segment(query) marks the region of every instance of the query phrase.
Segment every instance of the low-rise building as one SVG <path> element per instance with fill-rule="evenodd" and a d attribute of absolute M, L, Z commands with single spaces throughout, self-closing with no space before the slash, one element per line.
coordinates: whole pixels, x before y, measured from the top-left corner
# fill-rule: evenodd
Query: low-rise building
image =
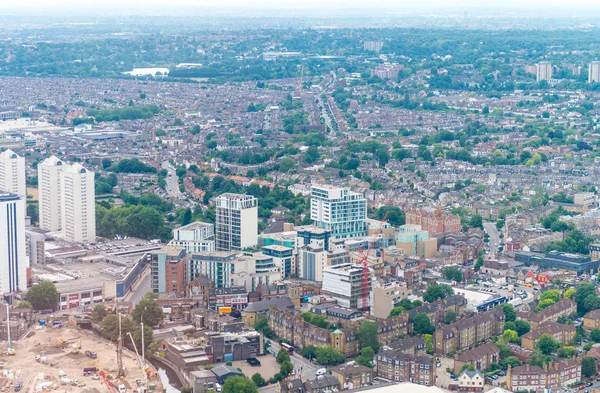
<path fill-rule="evenodd" d="M 577 304 L 572 300 L 563 298 L 556 303 L 536 313 L 531 312 L 527 313 L 519 313 L 517 318 L 526 320 L 530 322 L 532 330 L 536 329 L 541 325 L 547 322 L 552 321 L 556 322 L 558 318 L 563 316 L 566 317 L 577 312 Z"/>
<path fill-rule="evenodd" d="M 457 387 L 460 392 L 483 392 L 485 383 L 485 378 L 482 372 L 478 370 L 473 371 L 465 370 L 459 376 L 457 382 Z"/>
<path fill-rule="evenodd" d="M 512 368 L 508 366 L 506 379 L 507 389 L 514 392 L 531 390 L 544 389 L 570 385 L 581 381 L 581 360 L 578 358 L 574 358 L 546 364 L 543 369 L 537 366 L 525 365 Z"/>
<path fill-rule="evenodd" d="M 600 309 L 599 309 L 588 312 L 583 318 L 583 325 L 584 329 L 590 330 L 598 328 L 600 328 Z"/>
<path fill-rule="evenodd" d="M 193 389 L 192 393 L 205 393 L 209 391 L 216 391 L 217 378 L 214 373 L 210 370 L 196 370 L 190 372 L 190 377 L 192 384 Z"/>
<path fill-rule="evenodd" d="M 454 365 L 454 371 L 455 375 L 459 374 L 464 366 L 465 365 L 471 365 L 478 370 L 484 370 L 488 368 L 491 363 L 498 363 L 500 358 L 499 350 L 493 343 L 486 343 L 469 350 L 465 351 L 455 356 Z"/>
<path fill-rule="evenodd" d="M 566 324 L 560 324 L 552 321 L 548 321 L 540 325 L 536 328 L 523 335 L 521 338 L 521 346 L 526 349 L 533 351 L 536 347 L 537 342 L 541 336 L 547 334 L 553 337 L 557 341 L 564 345 L 569 344 L 574 338 L 576 334 L 576 330 L 575 326 Z"/>
<path fill-rule="evenodd" d="M 289 297 L 283 297 L 281 298 L 272 299 L 256 302 L 250 303 L 246 308 L 243 313 L 243 320 L 246 326 L 253 327 L 256 322 L 260 317 L 265 316 L 268 312 L 270 307 L 274 306 L 281 310 L 294 311 L 294 305 Z"/>
<path fill-rule="evenodd" d="M 416 383 L 427 386 L 433 386 L 435 383 L 435 361 L 433 356 L 425 354 L 419 355 L 406 354 L 396 350 L 384 349 L 377 354 L 375 358 L 375 371 L 377 376 L 383 378 L 398 382 L 409 382 Z"/>
<path fill-rule="evenodd" d="M 349 365 L 345 364 L 340 366 L 336 367 L 331 370 L 331 375 L 336 378 L 339 384 L 342 389 L 355 389 L 372 384 L 373 371 L 371 368 L 357 364 Z"/>
<path fill-rule="evenodd" d="M 497 336 L 502 333 L 505 320 L 505 316 L 501 308 L 496 308 L 489 311 L 478 314 L 470 318 L 458 321 L 449 325 L 442 326 L 434 332 L 435 353 L 447 355 L 456 351 L 464 350 L 478 343 L 484 342 L 493 336 Z"/>

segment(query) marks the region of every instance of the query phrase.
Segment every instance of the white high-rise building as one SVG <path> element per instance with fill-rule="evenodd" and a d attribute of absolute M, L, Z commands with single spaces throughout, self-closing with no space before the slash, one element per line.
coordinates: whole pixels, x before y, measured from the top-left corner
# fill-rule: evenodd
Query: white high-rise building
<path fill-rule="evenodd" d="M 9 149 L 0 154 L 0 191 L 4 191 L 21 195 L 26 196 L 26 188 L 25 159 Z"/>
<path fill-rule="evenodd" d="M 95 241 L 95 206 L 94 173 L 89 171 L 79 164 L 68 165 L 55 156 L 53 156 L 38 164 L 38 181 L 40 228 L 54 232 L 61 231 L 63 238 L 68 241 L 90 243 Z"/>
<path fill-rule="evenodd" d="M 592 61 L 589 65 L 588 79 L 588 83 L 600 83 L 600 61 Z"/>
<path fill-rule="evenodd" d="M 553 68 L 551 63 L 547 61 L 543 61 L 538 64 L 537 65 L 537 76 L 536 80 L 539 82 L 545 80 L 549 80 L 552 78 L 553 74 Z"/>
<path fill-rule="evenodd" d="M 225 193 L 216 198 L 216 251 L 241 251 L 247 248 L 252 248 L 258 245 L 258 203 L 256 198 L 250 195 L 241 194 Z"/>
<path fill-rule="evenodd" d="M 42 229 L 54 232 L 62 229 L 61 184 L 60 174 L 66 166 L 58 157 L 52 156 L 38 164 L 38 186 L 39 208 L 39 224 Z"/>
<path fill-rule="evenodd" d="M 194 253 L 215 250 L 214 229 L 214 225 L 212 224 L 197 221 L 173 230 L 173 238 L 169 243 L 170 246 L 180 247 L 185 249 L 187 253 Z"/>
<path fill-rule="evenodd" d="M 18 291 L 25 291 L 27 288 L 27 270 L 29 266 L 29 260 L 27 256 L 25 229 L 25 196 L 6 192 L 0 193 L 0 293 L 6 294 Z"/>
<path fill-rule="evenodd" d="M 61 191 L 62 231 L 62 235 L 64 239 L 72 242 L 91 243 L 95 242 L 95 201 L 94 172 L 89 171 L 77 162 L 75 164 L 65 167 L 60 174 Z"/>
<path fill-rule="evenodd" d="M 358 237 L 367 235 L 367 227 L 365 219 L 367 218 L 367 207 L 366 200 L 363 195 L 344 188 L 325 185 L 323 186 L 312 186 L 311 191 L 311 218 L 314 222 L 315 226 L 331 231 L 332 236 L 340 238 Z"/>

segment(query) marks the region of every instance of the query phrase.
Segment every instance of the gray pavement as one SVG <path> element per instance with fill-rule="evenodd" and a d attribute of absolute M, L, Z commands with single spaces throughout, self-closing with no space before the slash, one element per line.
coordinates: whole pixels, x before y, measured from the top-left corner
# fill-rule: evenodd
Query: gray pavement
<path fill-rule="evenodd" d="M 176 174 L 176 169 L 167 161 L 163 161 L 161 165 L 162 168 L 167 170 L 168 172 L 167 178 L 165 179 L 166 185 L 166 190 L 169 195 L 183 200 L 184 196 L 179 189 L 179 180 Z"/>
<path fill-rule="evenodd" d="M 299 354 L 294 351 L 292 355 L 290 355 L 291 360 L 294 367 L 294 371 L 298 377 L 300 377 L 303 381 L 315 379 L 316 377 L 316 370 L 323 367 L 313 363 Z M 276 355 L 281 347 L 277 342 L 271 341 L 271 347 L 268 349 Z"/>
<path fill-rule="evenodd" d="M 124 296 L 123 300 L 127 302 L 131 302 L 134 306 L 140 302 L 143 298 L 145 294 L 151 290 L 150 270 L 150 266 L 148 265 L 141 274 L 141 276 L 138 280 L 133 286 L 131 291 Z"/>
<path fill-rule="evenodd" d="M 484 222 L 483 225 L 486 233 L 488 233 L 489 237 L 490 253 L 494 255 L 498 255 L 498 247 L 500 243 L 499 232 L 496 227 L 495 223 L 491 222 Z"/>

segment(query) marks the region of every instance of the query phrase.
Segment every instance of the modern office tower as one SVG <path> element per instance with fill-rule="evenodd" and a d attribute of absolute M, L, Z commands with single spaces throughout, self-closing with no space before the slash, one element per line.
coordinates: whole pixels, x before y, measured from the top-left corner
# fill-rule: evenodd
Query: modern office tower
<path fill-rule="evenodd" d="M 4 191 L 21 195 L 26 196 L 26 184 L 25 163 L 25 159 L 9 149 L 0 154 L 0 191 Z"/>
<path fill-rule="evenodd" d="M 357 309 L 363 307 L 362 281 L 363 273 L 363 269 L 360 265 L 344 264 L 333 266 L 324 269 L 323 278 L 322 293 L 337 300 L 339 306 L 347 308 Z M 371 291 L 371 278 L 369 272 L 368 289 L 369 295 Z M 367 304 L 370 304 L 370 299 L 367 299 Z"/>
<path fill-rule="evenodd" d="M 212 224 L 197 221 L 173 230 L 174 237 L 169 243 L 169 245 L 186 249 L 186 253 L 193 253 L 205 251 L 215 251 L 215 246 L 214 225 Z"/>
<path fill-rule="evenodd" d="M 594 83 L 592 82 L 599 83 L 600 81 L 600 61 L 592 61 L 589 66 L 588 79 L 588 83 Z"/>
<path fill-rule="evenodd" d="M 539 82 L 545 80 L 549 80 L 552 78 L 553 74 L 553 68 L 551 63 L 546 61 L 543 61 L 537 64 L 537 76 L 536 80 Z"/>
<path fill-rule="evenodd" d="M 39 214 L 39 220 L 40 228 L 49 231 L 58 231 L 62 228 L 61 187 L 61 183 L 60 174 L 66 165 L 56 156 L 52 156 L 38 164 L 38 180 Z"/>
<path fill-rule="evenodd" d="M 78 163 L 65 167 L 60 174 L 61 192 L 62 235 L 64 239 L 72 242 L 89 243 L 94 243 L 96 236 L 95 213 L 95 201 L 94 172 L 89 171 Z"/>
<path fill-rule="evenodd" d="M 216 198 L 216 251 L 239 251 L 257 246 L 258 242 L 258 203 L 256 198 L 250 195 L 241 194 L 225 193 Z"/>
<path fill-rule="evenodd" d="M 27 256 L 25 232 L 25 196 L 6 192 L 0 193 L 0 293 L 7 294 L 18 291 L 25 291 L 27 288 L 27 270 L 29 266 L 29 260 Z"/>
<path fill-rule="evenodd" d="M 356 193 L 347 189 L 324 185 L 326 186 L 312 186 L 311 191 L 311 218 L 314 222 L 315 226 L 332 231 L 333 237 L 344 238 L 366 236 L 367 232 L 367 226 L 365 220 L 367 217 L 367 207 L 366 200 L 362 194 Z"/>

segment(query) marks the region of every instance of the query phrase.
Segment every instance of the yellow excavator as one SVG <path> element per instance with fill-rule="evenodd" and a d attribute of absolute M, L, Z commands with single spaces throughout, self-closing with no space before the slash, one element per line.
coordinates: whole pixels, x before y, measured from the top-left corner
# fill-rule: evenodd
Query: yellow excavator
<path fill-rule="evenodd" d="M 74 346 L 71 352 L 73 354 L 79 354 L 81 347 L 81 338 Z"/>

